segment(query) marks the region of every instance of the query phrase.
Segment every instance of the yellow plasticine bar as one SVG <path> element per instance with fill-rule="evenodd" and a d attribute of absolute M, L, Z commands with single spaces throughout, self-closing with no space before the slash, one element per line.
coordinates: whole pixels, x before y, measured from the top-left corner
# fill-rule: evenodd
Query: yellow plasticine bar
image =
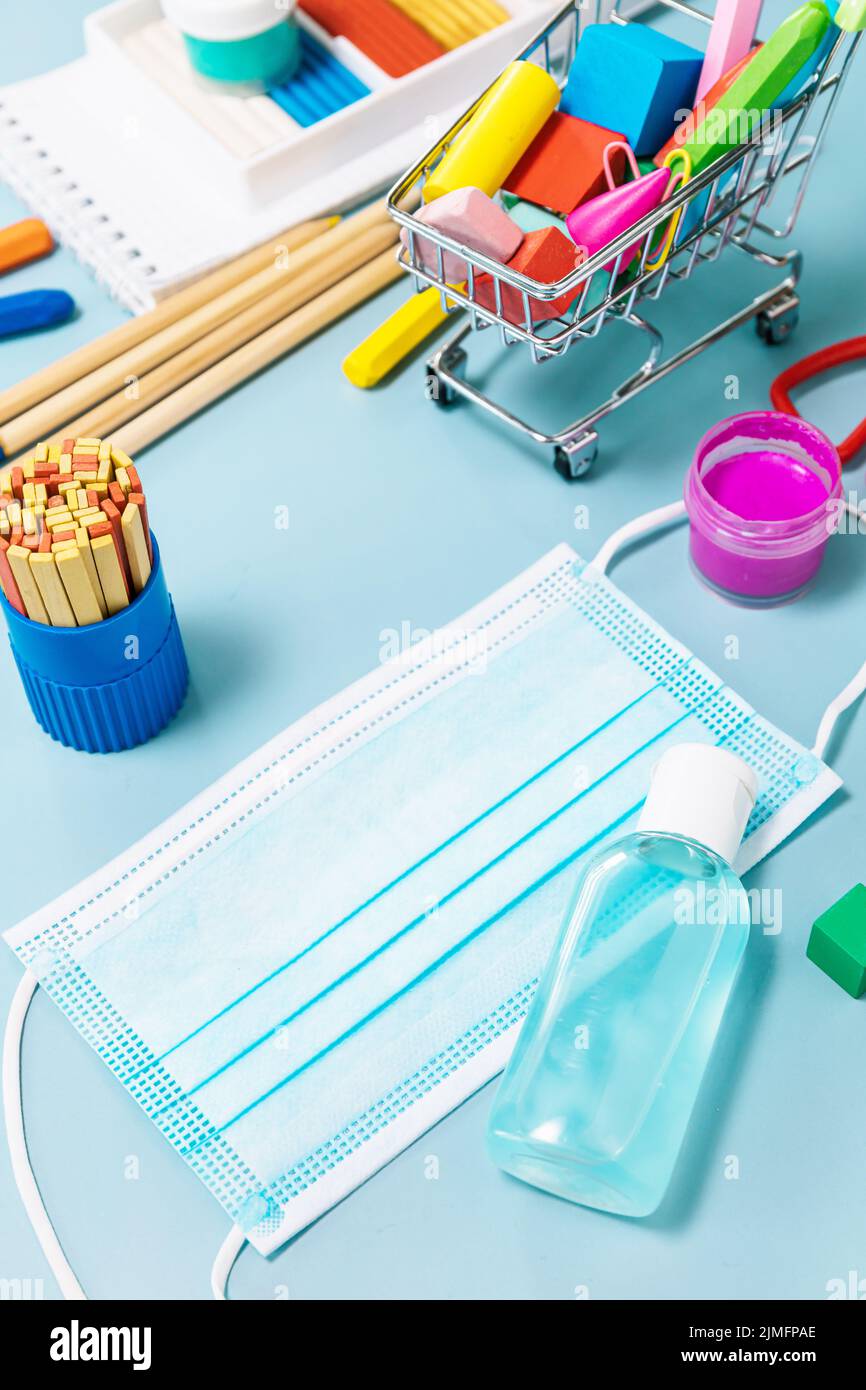
<path fill-rule="evenodd" d="M 45 624 L 49 623 L 48 615 L 30 566 L 30 553 L 26 548 L 18 546 L 10 546 L 6 554 L 28 616 L 31 620 Z"/>
<path fill-rule="evenodd" d="M 121 524 L 124 543 L 128 560 L 131 579 L 136 593 L 142 592 L 151 574 L 151 566 L 139 507 L 132 503 L 127 503 L 122 515 Z"/>
<path fill-rule="evenodd" d="M 103 615 L 95 594 L 83 560 L 77 545 L 74 541 L 70 541 L 66 550 L 56 556 L 57 570 L 78 624 L 82 626 L 101 621 Z"/>
<path fill-rule="evenodd" d="M 114 536 L 104 535 L 91 539 L 91 548 L 108 613 L 112 615 L 128 606 L 128 597 L 115 546 Z"/>
<path fill-rule="evenodd" d="M 515 165 L 540 131 L 558 104 L 560 93 L 557 82 L 546 70 L 530 62 L 518 60 L 509 65 L 481 102 L 453 143 L 426 180 L 423 195 L 426 203 L 458 188 L 477 187 L 491 197 L 500 189 Z"/>
<path fill-rule="evenodd" d="M 77 626 L 74 614 L 57 571 L 55 558 L 52 553 L 38 553 L 31 556 L 30 567 L 51 625 L 62 627 L 73 627 Z"/>
<path fill-rule="evenodd" d="M 412 297 L 400 307 L 347 356 L 342 364 L 344 374 L 353 385 L 362 389 L 369 389 L 377 384 L 401 361 L 446 321 L 448 314 L 442 307 L 440 291 L 432 287 Z"/>
<path fill-rule="evenodd" d="M 76 542 L 102 617 L 106 617 L 108 612 L 92 552 L 90 538 L 85 527 L 79 526 L 76 530 Z"/>

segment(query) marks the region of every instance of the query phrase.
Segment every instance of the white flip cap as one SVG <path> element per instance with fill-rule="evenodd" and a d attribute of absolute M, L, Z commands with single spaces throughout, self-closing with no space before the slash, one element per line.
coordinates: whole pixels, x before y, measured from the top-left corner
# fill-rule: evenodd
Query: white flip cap
<path fill-rule="evenodd" d="M 653 771 L 649 792 L 638 821 L 638 830 L 645 833 L 665 833 L 689 838 L 713 851 L 729 864 L 733 863 L 757 797 L 758 781 L 754 770 L 738 756 L 712 745 L 684 743 L 669 748 L 662 756 Z"/>
<path fill-rule="evenodd" d="M 203 41 L 228 42 L 254 37 L 284 22 L 292 13 L 296 5 L 296 0 L 162 0 L 162 8 L 166 18 L 184 33 Z"/>

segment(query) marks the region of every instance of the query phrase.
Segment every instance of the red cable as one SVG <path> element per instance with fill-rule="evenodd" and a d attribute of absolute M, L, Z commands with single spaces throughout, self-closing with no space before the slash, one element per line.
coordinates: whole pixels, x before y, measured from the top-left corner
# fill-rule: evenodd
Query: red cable
<path fill-rule="evenodd" d="M 866 357 L 866 335 L 839 342 L 804 358 L 781 373 L 773 382 L 770 389 L 771 402 L 776 410 L 799 417 L 800 413 L 792 401 L 789 393 L 791 389 L 831 369 Z M 843 441 L 837 448 L 843 465 L 851 462 L 859 451 L 866 445 L 866 417 Z"/>

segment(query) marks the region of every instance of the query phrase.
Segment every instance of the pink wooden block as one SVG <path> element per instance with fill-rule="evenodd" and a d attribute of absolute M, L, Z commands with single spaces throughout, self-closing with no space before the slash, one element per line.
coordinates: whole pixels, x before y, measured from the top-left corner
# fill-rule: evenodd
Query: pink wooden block
<path fill-rule="evenodd" d="M 416 220 L 436 228 L 469 249 L 482 253 L 503 264 L 508 262 L 521 246 L 524 233 L 514 220 L 487 195 L 477 188 L 467 187 L 445 194 L 424 206 L 415 215 Z M 421 266 L 438 277 L 438 247 L 427 238 L 415 234 L 415 255 Z M 457 285 L 467 279 L 467 262 L 452 252 L 443 252 L 445 282 Z M 408 230 L 401 230 L 401 241 L 406 248 L 409 244 Z"/>

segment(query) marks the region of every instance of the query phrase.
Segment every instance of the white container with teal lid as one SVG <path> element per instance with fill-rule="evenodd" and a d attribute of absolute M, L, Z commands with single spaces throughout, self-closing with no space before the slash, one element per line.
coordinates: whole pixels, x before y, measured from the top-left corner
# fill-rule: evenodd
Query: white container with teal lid
<path fill-rule="evenodd" d="M 300 36 L 293 15 L 298 0 L 162 0 L 162 7 L 167 19 L 181 31 L 192 67 L 201 77 L 239 91 L 259 91 L 290 79 L 300 63 Z"/>

